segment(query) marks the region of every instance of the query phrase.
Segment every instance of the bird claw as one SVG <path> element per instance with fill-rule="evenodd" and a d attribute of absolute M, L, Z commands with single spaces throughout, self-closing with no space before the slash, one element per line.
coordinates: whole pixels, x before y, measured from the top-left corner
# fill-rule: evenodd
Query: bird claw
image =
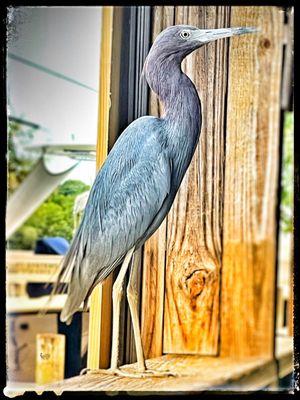
<path fill-rule="evenodd" d="M 137 371 L 134 375 L 136 377 L 179 377 L 180 375 L 180 374 L 173 372 L 169 370 L 157 370 L 147 369 L 144 371 L 140 371 L 142 372 Z"/>

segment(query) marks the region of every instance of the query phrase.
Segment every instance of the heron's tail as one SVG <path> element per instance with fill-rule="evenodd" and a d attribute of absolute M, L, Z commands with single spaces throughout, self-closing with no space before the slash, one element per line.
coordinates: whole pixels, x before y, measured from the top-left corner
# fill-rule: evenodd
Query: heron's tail
<path fill-rule="evenodd" d="M 60 320 L 68 325 L 71 323 L 73 316 L 78 310 L 83 301 L 85 309 L 87 305 L 87 300 L 91 291 L 94 286 L 94 276 L 88 273 L 87 268 L 87 262 L 88 261 L 84 260 L 76 263 L 73 269 L 71 281 L 69 285 L 68 292 L 68 296 L 66 302 L 60 315 Z"/>
<path fill-rule="evenodd" d="M 39 315 L 45 315 L 49 309 L 49 306 L 53 298 L 53 296 L 60 293 L 63 287 L 62 282 L 66 280 L 67 276 L 72 273 L 73 274 L 74 266 L 80 262 L 83 256 L 82 251 L 80 247 L 80 242 L 81 230 L 79 229 L 73 240 L 71 245 L 67 253 L 64 257 L 59 267 L 59 272 L 49 297 L 44 307 L 40 310 Z"/>
<path fill-rule="evenodd" d="M 96 285 L 104 281 L 119 262 L 119 259 L 108 268 L 99 268 L 99 260 L 93 261 L 86 258 L 76 262 L 73 269 L 71 281 L 68 290 L 68 297 L 60 316 L 60 320 L 68 325 L 71 323 L 73 314 L 78 310 L 82 302 L 84 302 L 84 307 L 82 308 L 86 311 L 88 303 L 88 299 Z"/>

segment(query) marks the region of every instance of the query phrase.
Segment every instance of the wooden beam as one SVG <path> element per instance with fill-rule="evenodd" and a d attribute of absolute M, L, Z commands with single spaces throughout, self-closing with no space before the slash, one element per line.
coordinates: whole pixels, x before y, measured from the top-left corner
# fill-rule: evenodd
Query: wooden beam
<path fill-rule="evenodd" d="M 111 276 L 106 279 L 104 283 L 99 285 L 93 290 L 90 300 L 90 309 L 89 330 L 88 353 L 87 367 L 91 369 L 104 368 L 109 367 L 110 357 L 111 327 L 111 302 L 112 278 Z M 108 153 L 108 136 L 109 120 L 110 98 L 111 57 L 113 19 L 113 7 L 104 6 L 102 10 L 101 46 L 100 59 L 99 97 L 98 124 L 97 151 L 96 165 L 97 170 L 101 167 Z"/>
<path fill-rule="evenodd" d="M 276 230 L 276 197 L 278 180 L 280 95 L 283 41 L 283 14 L 279 7 L 231 7 L 231 26 L 252 26 L 261 28 L 261 33 L 234 38 L 230 40 L 226 140 L 224 216 L 221 318 L 221 355 L 234 357 L 259 356 L 273 357 L 274 348 L 275 272 Z"/>
<path fill-rule="evenodd" d="M 144 245 L 143 262 L 142 287 L 141 327 L 143 347 L 146 358 L 158 357 L 162 355 L 163 333 L 163 309 L 164 305 L 165 273 L 166 232 L 166 231 L 166 219 L 157 231 Z M 152 41 L 166 27 L 174 24 L 175 7 L 171 6 L 155 6 L 153 10 L 153 24 Z M 150 98 L 150 115 L 160 116 L 161 110 L 157 96 L 151 91 Z"/>
<path fill-rule="evenodd" d="M 168 217 L 166 285 L 164 325 L 164 353 L 190 353 L 210 355 L 216 355 L 218 351 L 219 329 L 219 298 L 220 286 L 222 219 L 223 213 L 222 204 L 223 194 L 224 126 L 227 78 L 227 63 L 228 43 L 221 39 L 206 46 L 189 56 L 183 63 L 183 69 L 195 84 L 202 102 L 202 114 L 203 118 L 200 141 L 191 164 L 185 176 Z M 207 28 L 225 27 L 229 25 L 229 7 L 221 7 L 177 6 L 176 11 L 176 24 L 187 24 Z"/>

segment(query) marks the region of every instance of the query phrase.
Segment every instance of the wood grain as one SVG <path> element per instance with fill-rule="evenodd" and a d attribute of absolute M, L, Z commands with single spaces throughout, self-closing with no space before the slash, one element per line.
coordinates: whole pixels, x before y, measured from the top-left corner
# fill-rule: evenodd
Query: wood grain
<path fill-rule="evenodd" d="M 231 7 L 231 26 L 258 26 L 261 30 L 259 34 L 238 37 L 230 40 L 229 60 L 228 107 L 227 112 L 224 214 L 222 285 L 221 318 L 222 322 L 221 335 L 221 355 L 237 357 L 254 356 L 272 356 L 274 349 L 274 313 L 276 230 L 276 199 L 279 145 L 279 119 L 282 49 L 283 14 L 278 7 Z"/>
<path fill-rule="evenodd" d="M 166 231 L 166 219 L 153 236 L 144 244 L 143 261 L 142 292 L 141 323 L 142 342 L 146 359 L 162 355 L 163 331 L 163 309 L 164 305 L 165 273 L 166 232 Z M 171 6 L 156 6 L 153 11 L 154 19 L 152 36 L 154 40 L 159 33 L 168 26 L 173 25 L 175 8 Z M 150 115 L 160 116 L 162 111 L 157 96 L 151 91 L 149 110 Z"/>
<path fill-rule="evenodd" d="M 191 353 L 216 355 L 218 351 L 219 327 L 219 295 L 222 248 L 221 244 L 223 211 L 222 206 L 223 193 L 224 145 L 224 121 L 227 78 L 226 71 L 228 43 L 224 40 L 211 43 L 190 55 L 183 63 L 183 69 L 195 84 L 201 98 L 203 119 L 200 141 L 191 164 L 185 176 L 168 217 L 166 285 L 164 335 L 164 353 Z M 227 27 L 229 23 L 229 7 L 191 7 L 176 7 L 176 24 L 188 24 L 205 28 Z"/>

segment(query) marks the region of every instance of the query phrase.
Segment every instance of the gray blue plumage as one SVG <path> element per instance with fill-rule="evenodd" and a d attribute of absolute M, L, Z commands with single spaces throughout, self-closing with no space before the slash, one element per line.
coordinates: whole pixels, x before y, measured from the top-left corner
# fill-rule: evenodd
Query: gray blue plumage
<path fill-rule="evenodd" d="M 149 85 L 159 98 L 163 106 L 164 114 L 161 118 L 146 116 L 133 121 L 119 137 L 98 174 L 91 190 L 85 211 L 80 225 L 62 265 L 55 290 L 62 278 L 71 270 L 71 279 L 68 291 L 68 297 L 60 317 L 62 321 L 70 323 L 73 315 L 84 301 L 86 305 L 89 296 L 96 285 L 104 280 L 122 261 L 129 250 L 134 246 L 136 250 L 153 234 L 163 221 L 171 207 L 181 182 L 192 158 L 199 139 L 201 124 L 201 105 L 195 86 L 181 70 L 181 61 L 191 52 L 205 43 L 203 33 L 217 31 L 203 31 L 191 26 L 178 25 L 167 28 L 156 39 L 146 59 L 143 72 Z"/>

